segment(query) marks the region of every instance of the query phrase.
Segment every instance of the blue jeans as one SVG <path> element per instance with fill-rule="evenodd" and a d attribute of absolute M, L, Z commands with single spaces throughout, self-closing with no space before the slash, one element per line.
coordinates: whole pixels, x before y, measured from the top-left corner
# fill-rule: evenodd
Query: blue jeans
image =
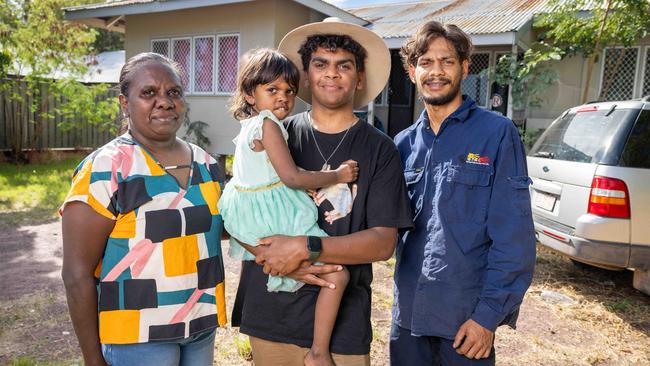
<path fill-rule="evenodd" d="M 470 359 L 457 353 L 453 346 L 453 340 L 449 340 L 444 338 L 429 336 L 412 336 L 410 330 L 405 328 L 400 327 L 393 322 L 391 329 L 390 342 L 390 362 L 391 366 L 399 366 L 403 365 L 414 366 L 495 366 L 495 355 L 493 347 L 489 357 L 484 359 Z"/>
<path fill-rule="evenodd" d="M 109 365 L 116 366 L 129 366 L 133 365 L 146 366 L 204 366 L 213 364 L 214 352 L 214 343 L 216 330 L 212 330 L 175 342 L 164 342 L 133 344 L 102 344 L 102 351 L 104 358 Z"/>

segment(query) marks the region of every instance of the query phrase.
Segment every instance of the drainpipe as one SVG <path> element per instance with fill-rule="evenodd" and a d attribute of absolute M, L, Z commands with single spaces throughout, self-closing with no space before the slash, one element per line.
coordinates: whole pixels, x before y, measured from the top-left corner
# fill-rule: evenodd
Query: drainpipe
<path fill-rule="evenodd" d="M 374 100 L 371 100 L 367 107 L 368 111 L 367 116 L 367 122 L 372 125 L 374 125 Z"/>
<path fill-rule="evenodd" d="M 513 115 L 513 97 L 512 92 L 513 88 L 511 84 L 508 89 L 508 100 L 509 102 L 507 108 L 507 117 L 511 119 L 512 119 Z M 514 56 L 512 65 L 512 69 L 516 67 L 516 61 L 518 48 L 516 42 L 516 33 L 513 32 L 513 35 L 511 52 Z"/>

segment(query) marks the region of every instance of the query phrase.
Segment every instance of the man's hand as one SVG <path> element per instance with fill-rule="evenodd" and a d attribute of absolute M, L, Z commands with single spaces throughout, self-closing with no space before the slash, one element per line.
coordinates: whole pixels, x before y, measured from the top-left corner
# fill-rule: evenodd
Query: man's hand
<path fill-rule="evenodd" d="M 323 265 L 313 265 L 308 262 L 304 262 L 297 270 L 290 273 L 286 276 L 305 283 L 322 287 L 327 287 L 331 289 L 335 289 L 335 285 L 317 276 L 319 275 L 342 271 L 343 267 L 340 265 L 327 264 Z"/>
<path fill-rule="evenodd" d="M 307 238 L 303 236 L 292 237 L 288 236 L 277 235 L 259 239 L 258 243 L 261 249 L 256 256 L 256 263 L 264 266 L 263 271 L 267 274 L 284 276 L 295 271 L 301 266 L 302 262 L 309 258 L 309 253 L 307 249 Z"/>
<path fill-rule="evenodd" d="M 457 353 L 461 354 L 471 359 L 479 359 L 489 357 L 492 347 L 495 333 L 483 327 L 472 319 L 469 319 L 461 326 L 455 337 L 453 345 Z"/>

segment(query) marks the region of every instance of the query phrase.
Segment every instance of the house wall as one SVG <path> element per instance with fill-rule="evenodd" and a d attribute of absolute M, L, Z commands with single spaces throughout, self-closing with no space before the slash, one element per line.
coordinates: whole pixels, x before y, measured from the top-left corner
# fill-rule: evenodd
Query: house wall
<path fill-rule="evenodd" d="M 302 24 L 308 23 L 314 19 L 323 19 L 323 15 L 292 1 L 286 0 L 268 0 L 253 3 L 235 4 L 199 8 L 160 13 L 127 16 L 126 21 L 128 27 L 125 37 L 126 59 L 140 52 L 151 51 L 151 39 L 187 36 L 239 33 L 240 56 L 250 49 L 260 47 L 276 47 L 284 35 L 290 30 Z M 200 120 L 209 123 L 210 127 L 206 134 L 211 142 L 209 152 L 217 154 L 231 154 L 235 151 L 232 139 L 239 133 L 239 125 L 228 111 L 228 96 L 204 96 L 188 95 L 187 100 L 190 107 L 190 121 Z M 302 111 L 306 106 L 302 103 L 297 103 L 296 111 Z"/>
<path fill-rule="evenodd" d="M 565 110 L 581 104 L 583 91 L 587 78 L 587 61 L 581 56 L 575 56 L 553 64 L 559 75 L 559 81 L 548 89 L 543 96 L 545 101 L 541 108 L 532 109 L 526 126 L 531 129 L 545 128 Z M 601 88 L 601 82 L 604 56 L 602 52 L 596 56 L 597 60 L 594 66 L 590 79 L 590 85 L 586 100 L 593 101 L 598 99 Z M 645 77 L 650 79 L 650 65 L 644 66 L 645 54 L 650 46 L 650 36 L 638 41 L 641 56 L 637 66 L 636 79 L 636 89 L 639 94 Z"/>

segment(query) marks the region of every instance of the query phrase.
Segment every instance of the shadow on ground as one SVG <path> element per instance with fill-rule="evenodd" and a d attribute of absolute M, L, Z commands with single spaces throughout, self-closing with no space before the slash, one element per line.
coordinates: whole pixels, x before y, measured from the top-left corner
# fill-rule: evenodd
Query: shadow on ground
<path fill-rule="evenodd" d="M 60 233 L 60 221 L 41 214 L 37 222 L 28 226 L 8 225 L 9 220 L 5 220 L 5 212 L 0 217 L 0 364 L 8 364 L 14 359 L 24 356 L 37 360 L 66 360 L 77 359 L 76 341 L 68 315 L 63 286 L 60 276 L 62 252 Z"/>
<path fill-rule="evenodd" d="M 609 310 L 616 314 L 619 318 L 646 335 L 650 337 L 650 297 L 633 288 L 632 283 L 633 272 L 628 270 L 618 271 L 611 271 L 579 263 L 575 263 L 567 258 L 549 250 L 541 250 L 538 255 L 536 272 L 534 280 L 534 284 L 551 284 L 555 287 L 570 289 L 588 301 L 601 303 Z"/>

